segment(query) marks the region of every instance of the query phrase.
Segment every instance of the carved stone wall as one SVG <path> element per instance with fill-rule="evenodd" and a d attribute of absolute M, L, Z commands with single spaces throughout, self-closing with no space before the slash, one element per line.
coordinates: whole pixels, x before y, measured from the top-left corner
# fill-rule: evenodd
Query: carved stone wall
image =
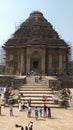
<path fill-rule="evenodd" d="M 5 49 L 6 53 L 6 61 L 5 74 L 15 74 L 19 75 L 20 73 L 25 74 L 33 69 L 35 71 L 42 72 L 43 75 L 48 74 L 54 75 L 55 73 L 66 74 L 67 72 L 67 65 L 68 59 L 67 59 L 69 47 L 66 42 L 62 39 L 61 40 L 58 34 L 55 30 L 51 24 L 51 23 L 46 20 L 41 12 L 36 11 L 31 13 L 28 19 L 21 24 L 20 29 L 19 27 L 13 35 L 13 38 L 8 39 L 8 40 L 5 44 L 3 48 Z"/>

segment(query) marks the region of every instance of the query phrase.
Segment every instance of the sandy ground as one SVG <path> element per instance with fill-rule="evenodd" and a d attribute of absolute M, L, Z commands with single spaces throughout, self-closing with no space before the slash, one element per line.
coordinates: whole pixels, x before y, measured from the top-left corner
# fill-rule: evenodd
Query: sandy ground
<path fill-rule="evenodd" d="M 27 109 L 21 112 L 17 109 L 19 108 L 13 108 L 13 115 L 11 118 L 9 114 L 9 109 L 7 106 L 6 108 L 2 107 L 2 115 L 0 117 L 0 130 L 20 130 L 20 128 L 16 128 L 15 125 L 16 124 L 22 125 L 25 129 L 26 124 L 27 126 L 29 122 L 32 121 L 33 123 L 33 130 L 73 130 L 73 106 L 70 107 L 66 109 L 62 108 L 51 108 L 52 115 L 51 119 L 46 118 L 42 117 L 41 119 L 39 116 L 38 120 L 35 120 L 34 111 L 34 109 L 32 109 L 32 111 L 31 118 L 28 118 L 27 115 Z"/>

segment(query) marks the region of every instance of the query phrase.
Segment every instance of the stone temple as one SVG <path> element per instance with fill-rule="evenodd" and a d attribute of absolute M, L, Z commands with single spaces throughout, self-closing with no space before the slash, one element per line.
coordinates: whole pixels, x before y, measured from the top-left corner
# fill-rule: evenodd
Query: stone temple
<path fill-rule="evenodd" d="M 33 12 L 32 12 L 29 17 L 25 20 L 15 32 L 13 35 L 13 37 L 7 40 L 3 47 L 6 53 L 6 59 L 5 74 L 13 75 L 18 74 L 21 72 L 22 73 L 25 75 L 26 73 L 31 71 L 32 70 L 38 73 L 42 73 L 42 75 L 54 75 L 55 73 L 62 74 L 67 74 L 67 67 L 68 59 L 69 47 L 67 43 L 62 39 L 60 38 L 58 33 L 55 30 L 51 24 L 51 23 L 46 20 L 41 12 L 37 11 Z"/>

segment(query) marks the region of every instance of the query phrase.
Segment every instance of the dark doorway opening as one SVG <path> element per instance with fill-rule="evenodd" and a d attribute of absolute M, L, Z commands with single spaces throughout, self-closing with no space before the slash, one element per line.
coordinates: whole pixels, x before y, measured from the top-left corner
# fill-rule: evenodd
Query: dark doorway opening
<path fill-rule="evenodd" d="M 30 63 L 30 70 L 32 70 L 36 72 L 39 72 L 41 69 L 41 59 L 39 58 L 31 58 Z"/>
<path fill-rule="evenodd" d="M 37 69 L 38 67 L 38 61 L 34 61 L 33 64 L 33 68 Z"/>

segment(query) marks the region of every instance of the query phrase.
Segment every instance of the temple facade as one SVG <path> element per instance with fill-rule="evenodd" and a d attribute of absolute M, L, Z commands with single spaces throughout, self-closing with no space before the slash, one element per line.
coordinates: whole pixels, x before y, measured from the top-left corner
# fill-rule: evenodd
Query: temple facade
<path fill-rule="evenodd" d="M 58 33 L 55 30 L 51 24 L 51 23 L 46 20 L 41 12 L 35 11 L 36 12 L 32 12 L 29 17 L 25 20 L 15 32 L 13 35 L 13 37 L 7 40 L 3 47 L 6 53 L 6 59 L 5 74 L 9 74 L 12 75 L 22 73 L 25 75 L 26 73 L 31 71 L 32 70 L 39 73 L 42 73 L 42 75 L 54 75 L 55 73 L 60 74 L 66 74 L 67 72 L 67 65 L 68 59 L 69 47 L 67 43 L 62 39 L 60 38 Z"/>

